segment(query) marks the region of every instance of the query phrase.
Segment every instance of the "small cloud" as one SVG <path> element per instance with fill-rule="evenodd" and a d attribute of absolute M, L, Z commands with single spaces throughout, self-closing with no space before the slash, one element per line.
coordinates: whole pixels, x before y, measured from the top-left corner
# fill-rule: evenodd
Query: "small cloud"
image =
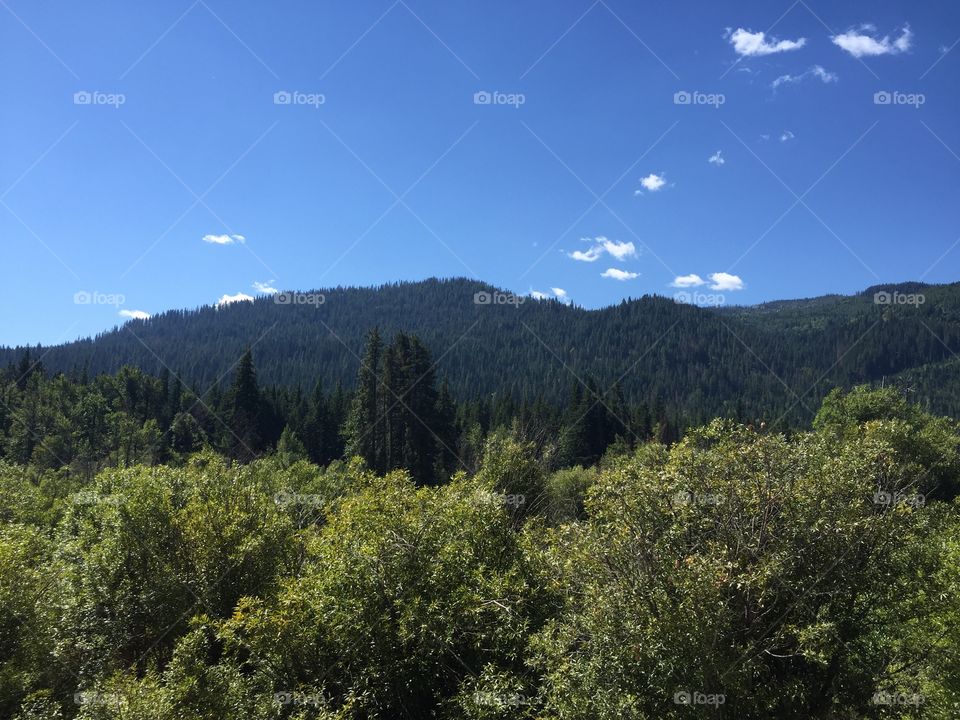
<path fill-rule="evenodd" d="M 780 142 L 787 142 L 795 138 L 795 134 L 789 130 L 785 130 L 780 136 Z"/>
<path fill-rule="evenodd" d="M 575 251 L 569 254 L 569 257 L 575 260 L 583 262 L 594 262 L 602 255 L 603 251 L 602 246 L 594 246 L 585 251 Z"/>
<path fill-rule="evenodd" d="M 722 272 L 717 272 L 709 275 L 711 283 L 710 289 L 721 291 L 735 291 L 743 289 L 744 285 L 742 279 L 738 276 Z"/>
<path fill-rule="evenodd" d="M 856 58 L 867 56 L 894 55 L 908 51 L 911 47 L 913 34 L 908 25 L 904 25 L 899 37 L 891 40 L 890 35 L 879 38 L 867 33 L 875 32 L 875 27 L 865 23 L 858 28 L 830 37 L 833 43 Z"/>
<path fill-rule="evenodd" d="M 565 289 L 557 287 L 552 287 L 548 293 L 533 289 L 530 290 L 529 295 L 536 300 L 544 300 L 555 299 L 561 302 L 568 303 L 570 302 L 567 291 Z"/>
<path fill-rule="evenodd" d="M 604 250 L 612 256 L 621 261 L 629 257 L 636 257 L 636 250 L 633 242 L 616 242 L 608 240 L 604 236 L 596 239 L 601 242 Z"/>
<path fill-rule="evenodd" d="M 770 139 L 770 135 L 768 134 L 762 134 L 761 133 L 760 138 L 763 141 L 767 141 Z"/>
<path fill-rule="evenodd" d="M 218 308 L 238 302 L 251 302 L 255 299 L 251 296 L 241 292 L 240 292 L 235 295 L 229 295 L 225 294 L 217 301 L 216 306 Z"/>
<path fill-rule="evenodd" d="M 259 282 L 255 281 L 252 286 L 257 292 L 269 294 L 275 294 L 279 292 L 278 288 L 272 287 L 270 283 Z"/>
<path fill-rule="evenodd" d="M 642 187 L 650 192 L 656 192 L 662 189 L 666 184 L 665 174 L 661 173 L 661 174 L 652 173 L 640 180 Z M 635 194 L 637 194 L 641 191 L 636 191 Z"/>
<path fill-rule="evenodd" d="M 722 156 L 722 151 L 718 150 L 716 153 L 709 157 L 708 162 L 719 166 L 725 164 L 726 160 Z"/>
<path fill-rule="evenodd" d="M 609 268 L 601 274 L 601 277 L 613 279 L 620 281 L 624 281 L 637 278 L 640 273 L 629 272 L 616 268 Z"/>
<path fill-rule="evenodd" d="M 636 248 L 632 242 L 622 242 L 612 241 L 602 235 L 595 238 L 582 238 L 582 241 L 594 243 L 593 246 L 584 251 L 575 251 L 567 255 L 571 258 L 582 262 L 594 262 L 606 253 L 618 260 L 622 261 L 628 258 L 637 256 Z"/>
<path fill-rule="evenodd" d="M 688 274 L 690 275 L 677 276 L 670 285 L 674 287 L 685 288 L 702 286 L 706 281 L 696 274 Z"/>
<path fill-rule="evenodd" d="M 218 245 L 230 245 L 238 243 L 244 243 L 246 239 L 243 235 L 219 235 L 207 234 L 202 237 L 203 242 Z"/>
<path fill-rule="evenodd" d="M 743 28 L 739 28 L 731 33 L 728 30 L 727 38 L 733 47 L 736 53 L 742 57 L 761 56 L 798 49 L 805 45 L 806 39 L 801 37 L 796 40 L 778 40 L 772 37 L 768 40 L 764 32 L 753 33 Z"/>
<path fill-rule="evenodd" d="M 133 310 L 121 309 L 118 314 L 123 317 L 140 320 L 145 320 L 150 318 L 152 316 L 150 314 L 144 311 L 138 310 Z"/>
<path fill-rule="evenodd" d="M 814 65 L 805 72 L 795 76 L 788 74 L 782 75 L 775 79 L 771 84 L 771 88 L 775 90 L 780 86 L 787 83 L 796 84 L 801 82 L 809 77 L 820 79 L 824 83 L 828 83 L 835 82 L 839 79 L 837 74 L 829 71 L 819 65 Z"/>

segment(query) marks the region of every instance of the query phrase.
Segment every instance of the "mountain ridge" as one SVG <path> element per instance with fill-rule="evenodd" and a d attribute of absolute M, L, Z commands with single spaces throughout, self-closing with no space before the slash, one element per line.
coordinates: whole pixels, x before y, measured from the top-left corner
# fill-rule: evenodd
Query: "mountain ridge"
<path fill-rule="evenodd" d="M 419 335 L 432 352 L 441 375 L 448 378 L 454 394 L 463 398 L 494 393 L 563 402 L 573 384 L 594 382 L 602 389 L 615 384 L 628 400 L 661 403 L 695 420 L 722 414 L 785 414 L 792 425 L 808 421 L 811 409 L 831 387 L 885 381 L 907 371 L 942 379 L 960 348 L 960 283 L 937 285 L 910 282 L 875 285 L 853 295 L 832 295 L 743 306 L 705 308 L 679 303 L 662 295 L 644 295 L 597 309 L 515 295 L 490 284 L 464 278 L 430 279 L 365 287 L 339 287 L 295 293 L 299 298 L 314 295 L 314 303 L 280 302 L 285 296 L 267 296 L 218 308 L 208 305 L 192 310 L 168 310 L 147 320 L 133 320 L 90 338 L 52 346 L 0 348 L 0 365 L 17 362 L 28 350 L 53 372 L 100 374 L 131 364 L 155 375 L 165 370 L 202 389 L 227 377 L 243 350 L 251 346 L 264 384 L 309 387 L 316 383 L 353 385 L 366 333 L 376 325 L 385 336 L 404 330 Z M 943 388 L 924 388 L 930 406 L 948 414 L 959 411 Z M 876 304 L 874 293 L 923 294 L 923 304 Z M 942 368 L 933 374 L 916 372 L 931 363 Z M 477 302 L 476 293 L 489 293 L 489 302 Z"/>

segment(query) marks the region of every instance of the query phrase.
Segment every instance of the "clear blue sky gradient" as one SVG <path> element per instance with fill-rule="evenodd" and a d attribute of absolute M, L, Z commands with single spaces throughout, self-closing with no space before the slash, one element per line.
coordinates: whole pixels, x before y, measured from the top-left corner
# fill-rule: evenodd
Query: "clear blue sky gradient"
<path fill-rule="evenodd" d="M 75 304 L 77 291 L 122 294 L 125 309 L 149 312 L 213 303 L 224 294 L 255 294 L 254 281 L 290 290 L 464 274 L 520 293 L 561 287 L 575 303 L 592 308 L 648 293 L 672 294 L 675 275 L 727 272 L 742 278 L 744 289 L 726 293 L 728 303 L 857 291 L 880 281 L 957 281 L 960 264 L 960 130 L 958 100 L 960 5 L 954 2 L 629 2 L 622 0 L 271 2 L 204 0 L 68 2 L 5 0 L 0 1 L 0 201 L 0 251 L 5 272 L 0 292 L 0 344 L 52 343 L 100 332 L 124 321 L 115 306 Z M 894 40 L 908 24 L 913 39 L 907 52 L 857 59 L 831 42 L 831 36 L 866 24 Z M 807 39 L 800 49 L 741 59 L 724 32 L 739 28 L 788 40 Z M 578 263 L 568 255 L 598 236 L 635 244 L 637 256 Z M 678 91 L 724 94 L 722 107 L 674 104 Z M 877 91 L 924 94 L 923 106 L 874 104 Z M 123 94 L 122 106 L 74 104 L 77 91 Z M 522 106 L 474 104 L 477 91 L 523 94 Z M 323 94 L 323 105 L 276 105 L 277 91 Z M 637 195 L 641 177 L 662 173 L 666 187 Z M 205 235 L 243 235 L 246 242 L 218 246 L 201 241 Z M 638 275 L 624 282 L 600 276 L 609 267 Z M 815 65 L 838 77 L 831 83 L 809 71 Z M 804 79 L 770 87 L 783 74 Z M 725 164 L 707 162 L 719 149 Z"/>

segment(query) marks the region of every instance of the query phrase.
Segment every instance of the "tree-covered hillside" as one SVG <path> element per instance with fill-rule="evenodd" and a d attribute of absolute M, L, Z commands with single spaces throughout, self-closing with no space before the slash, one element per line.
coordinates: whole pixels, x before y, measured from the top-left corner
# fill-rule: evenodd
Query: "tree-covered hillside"
<path fill-rule="evenodd" d="M 432 353 L 454 396 L 463 400 L 493 394 L 558 402 L 566 400 L 573 375 L 607 389 L 615 383 L 629 402 L 663 403 L 672 414 L 704 422 L 719 415 L 784 420 L 794 427 L 809 422 L 819 401 L 832 387 L 896 381 L 896 375 L 952 359 L 960 350 L 960 284 L 933 286 L 916 284 L 876 287 L 852 297 L 835 296 L 741 308 L 701 308 L 650 295 L 593 312 L 560 303 L 514 297 L 472 280 L 453 279 L 389 285 L 376 288 L 335 288 L 291 296 L 316 301 L 279 303 L 276 297 L 193 311 L 169 311 L 145 321 L 136 321 L 92 339 L 49 348 L 29 349 L 50 370 L 93 375 L 132 365 L 156 375 L 165 369 L 202 391 L 229 376 L 245 349 L 253 346 L 263 383 L 310 389 L 319 378 L 328 387 L 353 387 L 368 330 L 377 326 L 385 338 L 401 331 L 415 333 Z M 960 381 L 948 371 L 940 382 L 921 384 L 916 398 L 935 411 L 957 414 Z M 21 361 L 25 348 L 0 350 L 0 365 Z M 875 293 L 887 292 L 893 301 L 875 303 Z M 896 300 L 920 294 L 923 304 Z M 477 304 L 477 292 L 493 301 Z"/>

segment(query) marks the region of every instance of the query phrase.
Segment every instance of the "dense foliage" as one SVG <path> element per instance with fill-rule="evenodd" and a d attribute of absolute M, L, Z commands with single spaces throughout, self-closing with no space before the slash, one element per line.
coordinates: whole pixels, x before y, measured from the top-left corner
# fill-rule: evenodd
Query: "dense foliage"
<path fill-rule="evenodd" d="M 45 469 L 65 468 L 87 480 L 104 467 L 179 462 L 204 447 L 245 463 L 273 450 L 289 463 L 301 458 L 322 465 L 343 457 L 361 456 L 376 473 L 405 468 L 419 482 L 440 482 L 457 468 L 474 471 L 487 435 L 506 426 L 537 442 L 538 454 L 554 466 L 594 463 L 614 441 L 631 446 L 650 438 L 672 439 L 679 431 L 661 407 L 626 405 L 617 387 L 603 394 L 591 384 L 572 379 L 569 401 L 564 407 L 538 402 L 515 402 L 506 396 L 456 403 L 446 382 L 438 383 L 430 353 L 417 338 L 400 332 L 386 344 L 375 329 L 371 334 L 353 393 L 338 386 L 328 393 L 318 381 L 309 394 L 285 388 L 262 389 L 251 351 L 242 353 L 225 388 L 215 385 L 204 393 L 187 387 L 165 370 L 156 378 L 128 366 L 111 376 L 69 378 L 63 374 L 49 375 L 42 362 L 24 354 L 19 363 L 0 372 L 0 458 Z"/>
<path fill-rule="evenodd" d="M 302 295 L 312 303 L 280 303 L 269 297 L 219 308 L 166 312 L 90 339 L 55 347 L 30 349 L 50 370 L 75 376 L 115 373 L 127 364 L 157 376 L 166 369 L 201 394 L 231 374 L 245 349 L 253 347 L 264 386 L 303 387 L 307 393 L 320 378 L 326 388 L 353 388 L 368 330 L 377 326 L 386 340 L 401 331 L 416 334 L 436 359 L 438 375 L 448 378 L 451 395 L 462 402 L 494 396 L 520 402 L 567 403 L 571 372 L 604 388 L 617 384 L 627 402 L 652 408 L 662 405 L 666 414 L 701 424 L 717 416 L 745 419 L 763 416 L 771 426 L 781 420 L 785 427 L 806 427 L 824 395 L 834 387 L 896 382 L 936 412 L 960 417 L 960 284 L 937 286 L 914 284 L 871 288 L 856 296 L 772 303 L 748 308 L 702 308 L 651 295 L 592 312 L 557 302 L 514 297 L 478 282 L 456 279 L 405 283 L 374 288 L 333 288 Z M 0 366 L 21 361 L 26 349 L 0 349 Z M 891 298 L 923 298 L 923 303 L 874 302 L 879 291 Z M 476 304 L 478 292 L 492 302 Z"/>
<path fill-rule="evenodd" d="M 441 484 L 417 484 L 405 469 L 372 470 L 359 457 L 320 466 L 300 458 L 304 446 L 290 431 L 273 452 L 247 463 L 183 445 L 169 463 L 150 466 L 144 437 L 108 448 L 126 466 L 101 468 L 88 457 L 82 431 L 72 441 L 89 468 L 3 461 L 0 475 L 0 716 L 27 720 L 347 718 L 738 718 L 955 718 L 960 708 L 960 426 L 907 403 L 899 391 L 859 389 L 829 394 L 809 431 L 787 435 L 722 419 L 689 431 L 679 443 L 613 443 L 596 466 L 555 469 L 549 453 L 517 423 L 484 438 L 476 471 L 458 471 Z M 127 437 L 109 429 L 111 413 L 134 414 L 161 403 L 160 381 L 148 397 L 123 395 L 125 374 L 73 387 L 72 411 L 91 403 L 89 386 L 104 393 L 106 437 Z M 257 427 L 259 389 L 252 364 L 242 363 L 224 400 L 238 429 Z M 369 399 L 360 391 L 342 412 L 362 422 Z M 414 343 L 409 338 L 389 344 L 397 358 Z M 24 386 L 63 382 L 30 376 Z M 182 438 L 199 431 L 185 419 Z"/>

